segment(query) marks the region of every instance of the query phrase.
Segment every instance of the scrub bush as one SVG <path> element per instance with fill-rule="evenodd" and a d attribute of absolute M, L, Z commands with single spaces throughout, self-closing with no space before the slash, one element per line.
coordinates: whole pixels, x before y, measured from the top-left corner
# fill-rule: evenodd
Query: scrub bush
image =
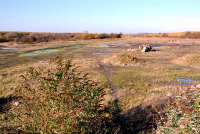
<path fill-rule="evenodd" d="M 78 71 L 76 66 L 72 65 L 71 60 L 65 60 L 61 58 L 57 58 L 50 61 L 46 66 L 34 68 L 30 68 L 26 74 L 22 75 L 23 81 L 17 89 L 15 94 L 20 98 L 18 101 L 19 105 L 13 106 L 7 115 L 11 119 L 9 123 L 13 124 L 17 124 L 17 129 L 27 133 L 54 133 L 58 134 L 63 133 L 105 133 L 110 131 L 105 122 L 109 122 L 111 119 L 111 114 L 103 109 L 102 103 L 104 94 L 104 89 L 97 83 L 91 80 L 89 80 L 87 74 Z"/>

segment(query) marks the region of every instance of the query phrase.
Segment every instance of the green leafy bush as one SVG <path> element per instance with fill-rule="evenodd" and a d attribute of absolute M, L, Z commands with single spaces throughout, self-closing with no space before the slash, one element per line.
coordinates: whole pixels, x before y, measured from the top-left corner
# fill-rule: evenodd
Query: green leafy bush
<path fill-rule="evenodd" d="M 95 133 L 101 133 L 111 131 L 107 128 L 104 121 L 109 122 L 111 116 L 110 113 L 104 111 L 102 107 L 102 103 L 104 94 L 104 90 L 95 82 L 88 79 L 87 74 L 84 74 L 78 71 L 76 67 L 68 60 L 64 60 L 60 58 L 56 58 L 47 65 L 43 67 L 39 68 L 32 68 L 23 76 L 23 81 L 20 87 L 16 90 L 16 95 L 23 98 L 19 100 L 19 106 L 13 106 L 9 114 L 13 117 L 11 123 L 12 124 L 17 124 L 18 128 L 19 129 L 25 132 L 36 133 Z"/>

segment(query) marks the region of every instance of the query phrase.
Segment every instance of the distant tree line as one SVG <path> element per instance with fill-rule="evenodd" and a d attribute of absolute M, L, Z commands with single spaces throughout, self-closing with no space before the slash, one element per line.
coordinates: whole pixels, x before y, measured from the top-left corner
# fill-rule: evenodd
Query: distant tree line
<path fill-rule="evenodd" d="M 190 38 L 200 38 L 200 32 L 186 32 L 185 35 L 185 37 Z"/>
<path fill-rule="evenodd" d="M 169 37 L 174 38 L 191 38 L 195 39 L 200 38 L 200 32 L 182 32 L 178 33 L 152 33 L 148 34 L 150 33 L 144 34 L 140 34 L 135 36 L 142 37 L 167 37 L 171 38 Z"/>
<path fill-rule="evenodd" d="M 103 33 L 101 34 L 80 33 L 38 33 L 20 32 L 0 32 L 0 42 L 9 42 L 11 41 L 25 43 L 34 43 L 45 42 L 61 40 L 81 40 L 98 39 L 115 38 L 121 38 L 122 36 L 122 34 L 113 34 L 115 33 L 109 34 Z"/>

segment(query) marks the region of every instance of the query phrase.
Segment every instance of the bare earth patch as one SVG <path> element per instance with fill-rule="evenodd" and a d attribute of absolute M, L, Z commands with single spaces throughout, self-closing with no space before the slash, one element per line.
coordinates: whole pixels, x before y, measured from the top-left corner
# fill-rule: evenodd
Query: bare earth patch
<path fill-rule="evenodd" d="M 136 56 L 133 52 L 124 52 L 122 53 L 114 54 L 110 57 L 103 59 L 103 63 L 112 65 L 117 66 L 130 66 L 136 64 L 138 62 L 138 58 Z"/>
<path fill-rule="evenodd" d="M 198 54 L 187 54 L 183 56 L 175 59 L 171 61 L 173 62 L 172 63 L 183 66 L 191 66 L 200 65 L 200 55 Z"/>

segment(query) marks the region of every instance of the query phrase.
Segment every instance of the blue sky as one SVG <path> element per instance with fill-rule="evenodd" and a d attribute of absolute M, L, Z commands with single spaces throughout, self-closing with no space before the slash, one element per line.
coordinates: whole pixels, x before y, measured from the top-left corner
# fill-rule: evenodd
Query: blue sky
<path fill-rule="evenodd" d="M 118 32 L 129 33 L 152 32 L 164 32 L 187 31 L 200 31 L 200 0 L 0 0 L 0 31 L 21 31 L 44 32 L 81 32 L 85 31 L 94 32 Z"/>

